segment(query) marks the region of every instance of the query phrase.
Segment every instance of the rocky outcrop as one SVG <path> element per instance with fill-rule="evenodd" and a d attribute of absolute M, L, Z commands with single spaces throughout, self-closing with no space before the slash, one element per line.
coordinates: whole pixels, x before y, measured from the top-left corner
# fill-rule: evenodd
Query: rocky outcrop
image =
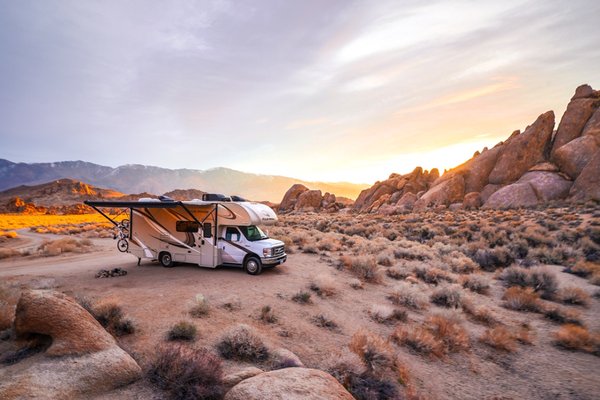
<path fill-rule="evenodd" d="M 586 201 L 591 200 L 600 201 L 600 149 L 594 155 L 588 164 L 583 169 L 574 183 L 570 191 L 570 195 L 574 201 Z"/>
<path fill-rule="evenodd" d="M 575 94 L 570 101 L 564 114 L 560 122 L 554 141 L 552 149 L 552 156 L 559 149 L 566 144 L 579 137 L 591 116 L 598 107 L 598 96 L 589 85 L 583 85 L 578 87 Z"/>
<path fill-rule="evenodd" d="M 279 206 L 279 212 L 289 212 L 296 211 L 305 212 L 312 211 L 335 212 L 352 204 L 350 199 L 343 198 L 338 199 L 336 195 L 328 192 L 323 195 L 320 190 L 311 190 L 300 184 L 294 184 L 286 193 Z"/>
<path fill-rule="evenodd" d="M 599 198 L 600 189 L 598 179 L 600 172 L 594 158 L 600 149 L 600 91 L 594 91 L 588 84 L 578 87 L 561 120 L 556 135 L 552 138 L 555 119 L 553 111 L 541 114 L 532 125 L 526 128 L 524 132 L 514 131 L 507 140 L 475 154 L 470 160 L 444 173 L 441 177 L 434 179 L 420 168 L 404 176 L 393 174 L 385 181 L 376 183 L 370 188 L 362 191 L 354 206 L 354 211 L 392 214 L 414 210 L 457 208 L 477 208 L 482 204 L 486 207 L 529 207 L 555 200 L 567 200 L 582 201 Z M 412 196 L 407 197 L 407 193 L 416 194 L 416 198 Z"/>
<path fill-rule="evenodd" d="M 0 368 L 0 398 L 5 399 L 30 398 L 83 398 L 96 393 L 101 393 L 132 382 L 141 376 L 141 368 L 90 315 L 72 299 L 57 292 L 36 290 L 23 292 L 17 306 L 14 327 L 17 337 L 27 341 L 33 337 L 50 338 L 50 345 L 45 351 L 14 364 Z"/>
<path fill-rule="evenodd" d="M 538 117 L 536 121 L 521 134 L 515 135 L 505 142 L 502 146 L 501 152 L 495 165 L 488 178 L 488 182 L 492 184 L 508 184 L 516 181 L 533 166 L 545 160 L 551 144 L 551 138 L 554 126 L 554 114 L 551 110 Z"/>
<path fill-rule="evenodd" d="M 353 400 L 353 396 L 334 378 L 326 372 L 320 370 L 304 368 L 286 368 L 260 374 L 242 381 L 231 389 L 225 396 L 224 400 L 261 400 L 265 399 L 280 400 Z"/>

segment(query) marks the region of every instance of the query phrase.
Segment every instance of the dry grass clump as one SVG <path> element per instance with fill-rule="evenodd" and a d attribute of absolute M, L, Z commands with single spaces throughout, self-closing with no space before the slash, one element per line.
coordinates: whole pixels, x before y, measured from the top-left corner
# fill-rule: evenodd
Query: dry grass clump
<path fill-rule="evenodd" d="M 600 356 L 600 335 L 591 333 L 586 328 L 576 325 L 568 324 L 561 327 L 555 334 L 555 344 L 560 347 L 570 350 L 577 351 L 581 351 L 594 354 L 595 355 Z"/>
<path fill-rule="evenodd" d="M 488 294 L 490 287 L 490 282 L 485 276 L 472 274 L 462 277 L 461 282 L 463 287 L 472 291 L 476 293 L 483 294 Z"/>
<path fill-rule="evenodd" d="M 407 317 L 406 311 L 388 306 L 388 305 L 376 304 L 371 307 L 369 313 L 371 318 L 377 322 L 382 323 L 389 323 L 395 321 L 406 321 Z"/>
<path fill-rule="evenodd" d="M 591 299 L 590 295 L 584 290 L 577 287 L 572 286 L 563 288 L 558 292 L 558 298 L 562 303 L 572 305 L 578 305 L 586 307 L 589 306 Z"/>
<path fill-rule="evenodd" d="M 311 293 L 310 293 L 306 291 L 300 291 L 298 292 L 292 296 L 292 300 L 295 302 L 302 304 L 306 304 L 311 303 Z"/>
<path fill-rule="evenodd" d="M 189 311 L 190 315 L 194 317 L 199 318 L 203 317 L 209 314 L 210 310 L 210 306 L 205 296 L 201 294 L 197 294 L 195 297 L 194 302 Z"/>
<path fill-rule="evenodd" d="M 351 287 L 356 290 L 363 289 L 363 282 L 358 279 L 354 278 L 349 281 L 350 288 Z"/>
<path fill-rule="evenodd" d="M 380 283 L 382 280 L 382 272 L 380 268 L 377 264 L 375 258 L 371 256 L 344 256 L 340 258 L 340 260 L 343 266 L 356 276 L 365 281 L 373 283 Z"/>
<path fill-rule="evenodd" d="M 327 316 L 328 315 L 322 314 L 317 314 L 311 318 L 311 320 L 316 326 L 334 331 L 338 329 L 338 324 Z"/>
<path fill-rule="evenodd" d="M 419 267 L 415 267 L 413 271 L 416 277 L 421 280 L 427 283 L 436 285 L 444 281 L 450 282 L 454 282 L 454 279 L 445 271 L 436 267 L 421 266 Z"/>
<path fill-rule="evenodd" d="M 241 309 L 242 307 L 241 299 L 237 295 L 234 295 L 227 297 L 220 306 L 222 308 L 229 311 L 236 311 Z"/>
<path fill-rule="evenodd" d="M 268 350 L 262 338 L 249 326 L 245 324 L 240 324 L 227 330 L 223 335 L 217 345 L 217 349 L 222 356 L 227 359 L 232 359 L 244 361 L 262 361 L 268 358 L 269 354 Z"/>
<path fill-rule="evenodd" d="M 422 309 L 426 308 L 428 303 L 426 295 L 417 287 L 405 282 L 401 282 L 397 285 L 396 285 L 387 298 L 394 304 L 409 307 L 415 309 Z"/>
<path fill-rule="evenodd" d="M 517 347 L 517 337 L 510 331 L 506 328 L 502 326 L 498 326 L 498 327 L 487 329 L 484 333 L 479 340 L 484 343 L 496 349 L 508 352 L 512 352 L 516 351 Z"/>
<path fill-rule="evenodd" d="M 404 267 L 400 266 L 395 266 L 388 268 L 386 271 L 386 275 L 391 278 L 394 279 L 398 280 L 402 280 L 409 276 L 409 272 Z"/>
<path fill-rule="evenodd" d="M 366 372 L 366 366 L 357 353 L 345 349 L 340 353 L 334 355 L 326 361 L 322 369 L 330 374 L 342 384 L 346 384 L 354 376 L 360 376 Z"/>
<path fill-rule="evenodd" d="M 215 355 L 205 349 L 197 349 L 174 344 L 160 346 L 155 357 L 151 363 L 146 374 L 149 380 L 162 390 L 168 391 L 173 399 L 181 400 L 196 399 L 217 400 L 222 398 L 225 391 L 222 381 L 222 371 L 221 360 Z"/>
<path fill-rule="evenodd" d="M 334 295 L 338 293 L 339 289 L 336 281 L 331 275 L 327 274 L 319 274 L 313 279 L 310 285 L 310 289 L 316 292 L 320 296 L 329 297 Z"/>
<path fill-rule="evenodd" d="M 82 239 L 80 240 L 72 238 L 62 238 L 56 240 L 43 242 L 37 249 L 38 253 L 43 256 L 56 256 L 66 252 L 81 253 L 88 252 L 93 246 L 91 240 L 87 239 Z"/>
<path fill-rule="evenodd" d="M 89 311 L 90 311 L 93 317 L 109 332 L 114 336 L 122 336 L 134 333 L 135 331 L 135 327 L 132 320 L 125 317 L 123 312 L 121 306 L 113 302 L 108 301 L 106 302 L 102 302 L 89 308 L 89 305 L 81 305 Z"/>
<path fill-rule="evenodd" d="M 431 302 L 440 306 L 451 308 L 457 308 L 461 306 L 461 290 L 459 286 L 455 285 L 451 286 L 445 286 L 437 289 L 431 294 L 430 298 Z"/>
<path fill-rule="evenodd" d="M 18 233 L 15 231 L 0 231 L 0 242 L 7 240 L 14 239 L 19 237 Z"/>
<path fill-rule="evenodd" d="M 443 357 L 443 349 L 440 342 L 430 330 L 422 326 L 414 326 L 410 327 L 404 326 L 398 326 L 391 335 L 392 342 L 393 341 L 399 345 L 403 345 L 412 349 L 418 353 L 426 355 L 433 355 L 439 357 Z"/>
<path fill-rule="evenodd" d="M 22 255 L 21 252 L 15 249 L 11 248 L 0 248 L 0 259 L 2 259 L 14 257 Z"/>
<path fill-rule="evenodd" d="M 261 309 L 259 317 L 260 320 L 266 323 L 273 323 L 277 322 L 278 319 L 275 314 L 271 306 L 270 305 L 266 305 L 261 308 Z"/>
<path fill-rule="evenodd" d="M 437 339 L 441 341 L 442 350 L 444 354 L 463 351 L 467 351 L 470 345 L 469 336 L 467 332 L 458 319 L 439 314 L 429 317 L 426 322 L 426 325 L 429 330 Z"/>
<path fill-rule="evenodd" d="M 387 251 L 385 252 L 379 253 L 377 256 L 377 264 L 388 267 L 392 266 L 394 262 L 394 257 L 393 253 Z"/>
<path fill-rule="evenodd" d="M 538 295 L 531 288 L 511 287 L 505 291 L 503 298 L 505 307 L 512 310 L 538 312 L 542 307 Z"/>
<path fill-rule="evenodd" d="M 462 303 L 462 308 L 464 313 L 471 317 L 474 321 L 482 324 L 488 326 L 493 326 L 498 324 L 499 322 L 497 318 L 491 310 L 485 306 L 476 307 L 470 299 L 463 299 L 461 303 Z"/>
<path fill-rule="evenodd" d="M 171 341 L 194 341 L 197 336 L 197 330 L 196 326 L 189 322 L 185 321 L 180 321 L 171 327 L 167 334 L 167 339 Z"/>
<path fill-rule="evenodd" d="M 552 299 L 555 295 L 558 288 L 558 282 L 554 273 L 549 269 L 540 267 L 531 269 L 527 269 L 515 266 L 507 268 L 503 271 L 500 277 L 505 283 L 508 286 L 530 287 L 536 292 L 541 293 L 542 298 L 548 299 Z"/>
<path fill-rule="evenodd" d="M 506 267 L 510 265 L 514 260 L 514 259 L 511 253 L 508 248 L 502 247 L 496 247 L 492 249 L 478 249 L 473 256 L 473 260 L 483 269 L 487 271 L 493 271 L 499 268 Z"/>
<path fill-rule="evenodd" d="M 453 251 L 443 258 L 444 262 L 447 263 L 451 270 L 456 273 L 463 274 L 469 274 L 480 268 L 473 260 L 466 256 L 462 253 L 458 251 Z"/>
<path fill-rule="evenodd" d="M 582 277 L 587 278 L 594 274 L 600 274 L 600 264 L 586 261 L 579 261 L 571 267 L 565 269 L 565 273 L 566 272 Z"/>
<path fill-rule="evenodd" d="M 359 356 L 366 366 L 368 371 L 375 373 L 383 371 L 393 365 L 393 351 L 388 341 L 377 335 L 364 329 L 360 329 L 353 335 L 349 344 L 350 350 Z"/>
<path fill-rule="evenodd" d="M 545 317 L 550 320 L 562 324 L 566 324 L 583 325 L 580 313 L 575 310 L 568 309 L 557 305 L 550 305 L 543 308 L 542 312 Z"/>

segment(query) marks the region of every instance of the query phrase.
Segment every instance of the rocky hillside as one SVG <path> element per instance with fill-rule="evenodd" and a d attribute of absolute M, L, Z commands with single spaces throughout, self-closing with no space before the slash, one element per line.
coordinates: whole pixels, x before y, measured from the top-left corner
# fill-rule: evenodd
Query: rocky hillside
<path fill-rule="evenodd" d="M 496 208 L 529 207 L 557 200 L 580 201 L 594 200 L 600 202 L 600 91 L 595 91 L 588 85 L 578 86 L 555 132 L 555 117 L 552 110 L 539 116 L 534 123 L 526 128 L 524 132 L 516 131 L 505 141 L 490 149 L 486 148 L 465 163 L 444 173 L 441 177 L 436 169 L 429 172 L 416 168 L 412 173 L 404 175 L 392 174 L 387 180 L 380 182 L 361 192 L 354 205 L 354 210 L 361 212 L 376 212 L 384 214 L 392 214 L 409 210 L 421 210 L 429 208 L 476 208 L 481 207 Z"/>
<path fill-rule="evenodd" d="M 285 194 L 279 206 L 279 212 L 306 211 L 336 212 L 352 204 L 352 200 L 342 197 L 338 197 L 334 194 L 328 192 L 323 195 L 320 190 L 311 190 L 301 184 L 294 184 Z"/>
<path fill-rule="evenodd" d="M 0 191 L 20 185 L 35 185 L 64 178 L 70 178 L 97 186 L 111 188 L 126 193 L 137 193 L 141 192 L 162 193 L 181 188 L 200 188 L 208 192 L 217 193 L 236 194 L 248 199 L 259 200 L 279 201 L 287 189 L 294 183 L 300 183 L 312 189 L 334 192 L 347 197 L 354 198 L 369 185 L 338 182 L 339 183 L 307 182 L 283 176 L 252 174 L 225 168 L 217 168 L 206 170 L 176 169 L 177 170 L 141 165 L 125 165 L 114 168 L 81 161 L 46 163 L 17 163 L 0 159 Z"/>

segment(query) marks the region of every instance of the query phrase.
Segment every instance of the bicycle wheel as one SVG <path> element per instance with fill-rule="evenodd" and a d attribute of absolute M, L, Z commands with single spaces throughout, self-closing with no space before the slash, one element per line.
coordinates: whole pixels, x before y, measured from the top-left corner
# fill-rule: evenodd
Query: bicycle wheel
<path fill-rule="evenodd" d="M 120 252 L 126 252 L 128 249 L 128 241 L 125 239 L 120 239 L 117 243 L 117 247 Z"/>

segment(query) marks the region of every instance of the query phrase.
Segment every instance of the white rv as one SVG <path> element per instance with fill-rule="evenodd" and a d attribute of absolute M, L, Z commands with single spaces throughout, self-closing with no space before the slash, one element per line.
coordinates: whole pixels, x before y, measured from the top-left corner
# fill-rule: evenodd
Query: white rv
<path fill-rule="evenodd" d="M 202 267 L 214 268 L 222 265 L 243 267 L 248 274 L 256 275 L 262 272 L 263 267 L 276 266 L 285 262 L 287 258 L 283 242 L 268 237 L 258 226 L 273 224 L 277 219 L 275 212 L 264 204 L 249 202 L 239 198 L 208 194 L 203 196 L 203 200 L 177 201 L 167 198 L 153 199 L 147 198 L 136 201 L 84 201 L 90 206 L 103 215 L 118 228 L 120 239 L 118 243 L 119 250 L 136 256 L 138 260 L 147 259 L 157 260 L 165 267 L 171 267 L 177 262 L 197 264 Z M 118 223 L 100 208 L 129 209 L 129 219 Z"/>

